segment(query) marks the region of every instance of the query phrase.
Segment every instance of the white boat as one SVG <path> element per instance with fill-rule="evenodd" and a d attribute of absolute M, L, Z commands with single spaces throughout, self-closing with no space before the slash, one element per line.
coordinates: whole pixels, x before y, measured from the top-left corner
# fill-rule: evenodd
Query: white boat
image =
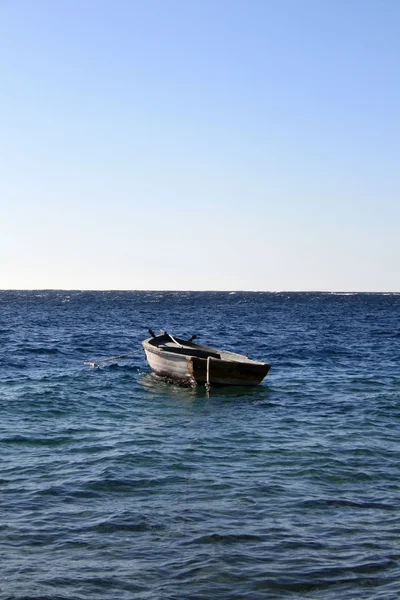
<path fill-rule="evenodd" d="M 149 330 L 151 336 L 142 342 L 148 363 L 155 374 L 168 380 L 188 385 L 198 384 L 217 385 L 258 385 L 267 374 L 271 366 L 269 363 L 255 361 L 244 355 L 197 344 L 193 342 L 194 336 L 187 340 L 173 336 L 162 330 L 158 336 Z"/>

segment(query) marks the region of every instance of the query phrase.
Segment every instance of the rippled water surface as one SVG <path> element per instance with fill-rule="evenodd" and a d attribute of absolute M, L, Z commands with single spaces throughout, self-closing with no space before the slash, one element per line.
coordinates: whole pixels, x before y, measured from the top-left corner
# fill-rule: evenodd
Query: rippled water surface
<path fill-rule="evenodd" d="M 5 599 L 147 599 L 240 600 L 288 599 L 343 600 L 368 599 L 397 600 L 400 596 L 400 295 L 375 294 L 106 292 L 4 292 L 0 292 L 0 560 L 0 598 Z M 169 385 L 151 376 L 140 347 L 148 328 L 165 329 L 183 337 L 197 332 L 201 343 L 242 352 L 273 364 L 265 382 L 254 388 L 213 388 L 208 398 L 203 387 L 188 389 Z M 136 350 L 129 358 L 91 370 L 82 361 L 108 357 Z"/>

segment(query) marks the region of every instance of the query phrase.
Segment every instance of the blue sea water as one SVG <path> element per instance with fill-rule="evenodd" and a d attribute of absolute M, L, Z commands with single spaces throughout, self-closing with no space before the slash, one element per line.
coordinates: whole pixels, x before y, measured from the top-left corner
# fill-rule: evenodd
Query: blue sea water
<path fill-rule="evenodd" d="M 1 291 L 0 296 L 0 598 L 10 600 L 56 599 L 221 600 L 309 599 L 318 600 L 399 599 L 400 586 L 400 294 L 127 292 Z M 204 388 L 183 388 L 162 382 L 151 375 L 140 346 L 150 326 L 183 336 L 197 333 L 201 343 L 242 352 L 273 365 L 263 384 L 253 388 L 213 388 L 208 398 Z M 129 352 L 137 352 L 126 359 L 91 370 L 84 362 Z"/>

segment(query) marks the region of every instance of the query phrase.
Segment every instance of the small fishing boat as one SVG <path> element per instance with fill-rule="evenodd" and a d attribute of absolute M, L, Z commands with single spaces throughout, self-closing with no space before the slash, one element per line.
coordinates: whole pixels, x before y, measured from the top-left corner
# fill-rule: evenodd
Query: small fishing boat
<path fill-rule="evenodd" d="M 270 364 L 256 361 L 240 354 L 200 345 L 193 342 L 196 336 L 192 336 L 188 340 L 175 337 L 162 330 L 157 336 L 150 330 L 151 337 L 142 342 L 148 363 L 155 374 L 168 380 L 187 385 L 199 384 L 214 385 L 258 385 L 267 374 L 271 366 Z"/>

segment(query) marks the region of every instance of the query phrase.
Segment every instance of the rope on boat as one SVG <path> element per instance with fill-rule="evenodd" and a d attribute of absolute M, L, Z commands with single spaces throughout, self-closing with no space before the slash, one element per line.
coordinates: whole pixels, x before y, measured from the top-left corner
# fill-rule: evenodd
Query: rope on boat
<path fill-rule="evenodd" d="M 206 389 L 208 395 L 209 393 L 211 388 L 210 383 L 210 366 L 211 358 L 209 355 L 207 358 L 207 364 L 206 383 L 205 385 Z"/>
<path fill-rule="evenodd" d="M 84 361 L 84 364 L 89 366 L 93 368 L 104 362 L 111 361 L 124 358 L 140 351 L 142 349 L 137 349 L 137 350 L 121 355 L 98 360 L 94 361 Z"/>
<path fill-rule="evenodd" d="M 170 338 L 178 347 L 183 348 L 183 345 L 178 342 L 172 335 L 166 332 L 166 336 L 167 334 Z"/>

